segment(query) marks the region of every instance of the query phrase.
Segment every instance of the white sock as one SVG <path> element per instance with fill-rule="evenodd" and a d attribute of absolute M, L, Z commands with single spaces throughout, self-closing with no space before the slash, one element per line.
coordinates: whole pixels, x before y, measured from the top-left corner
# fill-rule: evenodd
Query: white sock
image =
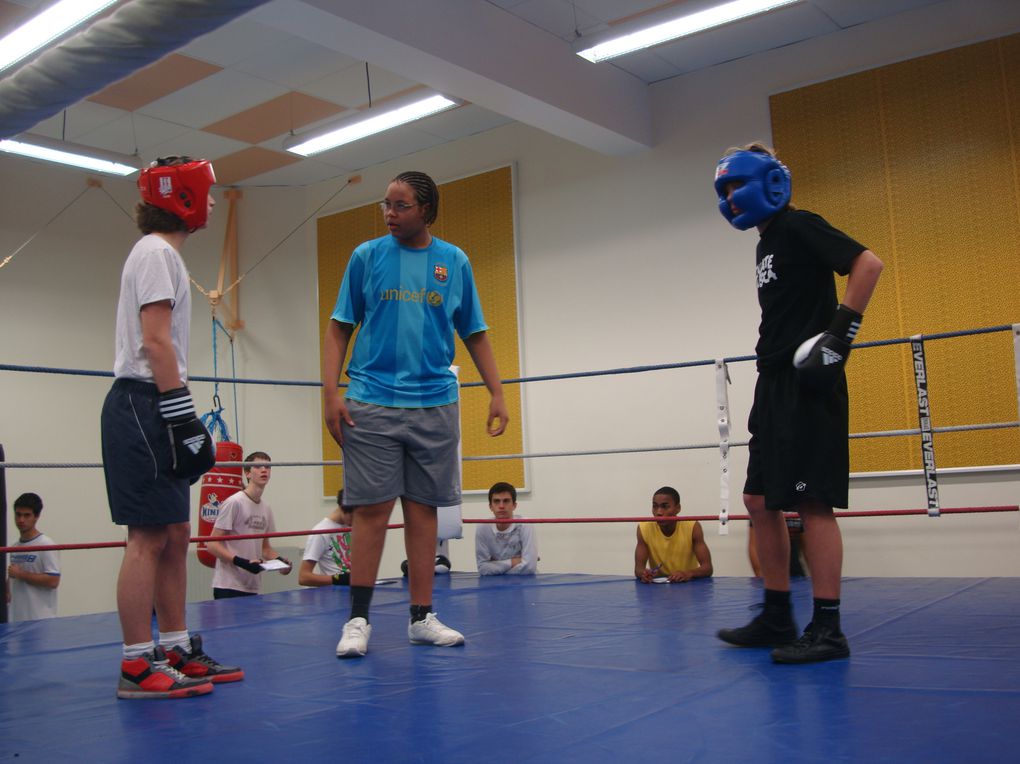
<path fill-rule="evenodd" d="M 123 644 L 122 651 L 123 659 L 130 660 L 140 657 L 145 654 L 154 652 L 155 644 L 151 639 L 148 643 Z"/>
<path fill-rule="evenodd" d="M 191 645 L 190 636 L 187 630 L 172 632 L 159 632 L 159 644 L 168 652 L 175 647 L 180 647 L 187 653 L 191 653 Z"/>

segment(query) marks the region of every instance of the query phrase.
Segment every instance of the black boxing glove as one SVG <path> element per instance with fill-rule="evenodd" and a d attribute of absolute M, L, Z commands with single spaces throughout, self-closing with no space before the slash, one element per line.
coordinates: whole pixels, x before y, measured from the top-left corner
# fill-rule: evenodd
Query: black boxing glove
<path fill-rule="evenodd" d="M 250 573 L 255 574 L 262 573 L 263 569 L 259 563 L 235 555 L 233 559 L 233 564 L 238 567 Z"/>
<path fill-rule="evenodd" d="M 851 349 L 851 345 L 857 334 L 864 316 L 840 303 L 828 330 L 803 342 L 797 349 L 794 355 L 793 364 L 798 371 L 798 376 L 803 383 L 822 391 L 831 389 L 839 378 L 846 363 Z"/>
<path fill-rule="evenodd" d="M 214 466 L 216 458 L 212 437 L 202 422 L 198 419 L 190 392 L 186 386 L 159 393 L 159 409 L 162 417 L 166 423 L 171 444 L 172 456 L 171 470 L 175 476 L 192 480 L 198 478 Z"/>
<path fill-rule="evenodd" d="M 342 572 L 331 575 L 332 584 L 336 586 L 350 586 L 350 572 Z"/>

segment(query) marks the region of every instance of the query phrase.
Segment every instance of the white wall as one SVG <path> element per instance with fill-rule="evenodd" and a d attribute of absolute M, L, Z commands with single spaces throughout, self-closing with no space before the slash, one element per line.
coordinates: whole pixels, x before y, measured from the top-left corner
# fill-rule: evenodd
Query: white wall
<path fill-rule="evenodd" d="M 389 178 L 404 169 L 423 169 L 442 182 L 512 162 L 516 165 L 523 374 L 533 375 L 749 354 L 754 346 L 758 312 L 752 279 L 753 235 L 734 231 L 719 217 L 710 185 L 715 162 L 727 146 L 769 136 L 768 95 L 802 84 L 1020 30 L 1020 8 L 1004 2 L 947 2 L 934 7 L 654 85 L 657 147 L 630 158 L 606 158 L 521 125 L 511 125 L 364 171 L 362 184 L 347 189 L 324 213 L 379 199 Z M 110 369 L 114 312 L 121 264 L 136 236 L 131 223 L 101 190 L 90 190 L 0 272 L 0 363 Z M 709 368 L 529 384 L 523 421 L 526 451 L 544 452 L 707 442 L 716 439 L 713 372 Z M 667 483 L 680 489 L 686 513 L 713 514 L 718 508 L 718 455 L 712 449 L 665 453 L 529 460 L 528 492 L 521 495 L 519 511 L 531 517 L 604 517 L 646 514 L 652 490 Z M 846 576 L 1020 575 L 1016 513 L 962 517 L 846 520 Z M 256 268 L 241 285 L 244 329 L 236 346 L 240 377 L 313 380 L 318 377 L 315 228 L 309 223 Z M 99 462 L 98 414 L 108 379 L 0 372 L 0 437 L 10 461 Z M 278 460 L 320 460 L 319 390 L 300 387 L 240 386 L 238 406 L 242 445 L 269 451 Z M 39 527 L 61 542 L 119 540 L 123 532 L 109 522 L 101 470 L 11 470 L 7 474 L 8 502 L 23 491 L 36 490 L 47 504 Z M 84 188 L 84 175 L 0 156 L 0 259 L 16 248 Z M 545 525 L 539 530 L 542 572 L 629 572 L 634 528 L 630 524 Z M 241 208 L 241 268 L 246 270 L 337 189 L 333 183 L 305 189 L 247 189 Z M 63 553 L 62 615 L 112 609 L 119 550 Z M 316 468 L 277 468 L 268 492 L 281 530 L 307 529 L 329 509 Z M 942 476 L 944 506 L 1017 504 L 1017 473 Z M 919 478 L 854 479 L 850 501 L 854 509 L 915 508 L 924 504 Z M 223 203 L 211 228 L 190 240 L 184 254 L 195 278 L 207 287 L 214 285 L 226 215 Z M 728 536 L 720 537 L 711 523 L 705 529 L 719 575 L 747 575 L 745 527 L 737 522 Z M 209 310 L 195 293 L 191 373 L 212 374 Z M 743 438 L 754 377 L 751 363 L 733 365 L 730 396 L 736 440 Z M 465 540 L 450 544 L 455 569 L 473 570 L 473 526 L 465 526 Z M 380 574 L 396 575 L 403 552 L 401 535 L 392 533 Z M 105 188 L 128 210 L 135 201 L 131 182 L 104 181 Z M 730 458 L 738 513 L 745 452 L 736 448 Z M 465 496 L 465 518 L 488 516 L 484 497 Z M 234 424 L 232 390 L 221 386 L 231 429 Z M 202 406 L 211 403 L 211 385 L 193 387 Z M 229 374 L 229 355 L 221 344 L 220 373 Z"/>

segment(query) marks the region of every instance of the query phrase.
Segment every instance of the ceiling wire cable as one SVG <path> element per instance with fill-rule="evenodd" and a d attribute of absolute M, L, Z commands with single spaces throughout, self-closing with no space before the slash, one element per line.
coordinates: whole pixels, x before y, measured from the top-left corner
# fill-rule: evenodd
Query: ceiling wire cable
<path fill-rule="evenodd" d="M 38 230 L 34 233 L 12 253 L 4 258 L 0 263 L 0 269 L 6 265 L 41 233 L 45 230 L 59 217 L 89 190 L 92 186 L 86 185 L 85 189 L 83 190 L 54 215 Z"/>
<path fill-rule="evenodd" d="M 220 296 L 221 298 L 239 285 L 242 280 L 259 266 L 285 242 L 337 196 L 351 184 L 350 178 L 331 195 L 292 229 L 249 268 L 245 271 L 232 283 L 224 289 Z M 189 276 L 196 289 L 208 298 L 209 294 L 194 278 Z"/>
<path fill-rule="evenodd" d="M 121 210 L 128 219 L 134 222 L 134 218 L 131 212 L 124 208 L 116 198 L 111 195 L 103 185 L 100 184 L 96 186 L 105 193 L 108 198 Z"/>

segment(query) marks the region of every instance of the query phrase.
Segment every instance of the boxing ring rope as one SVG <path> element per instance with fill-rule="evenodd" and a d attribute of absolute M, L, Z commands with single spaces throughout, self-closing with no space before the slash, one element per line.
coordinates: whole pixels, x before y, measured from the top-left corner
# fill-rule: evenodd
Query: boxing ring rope
<path fill-rule="evenodd" d="M 505 460 L 650 453 L 674 451 L 715 449 L 719 447 L 718 441 L 658 446 L 586 450 L 579 450 L 470 456 L 463 456 L 462 461 L 501 461 Z M 39 469 L 53 469 L 102 468 L 102 462 L 30 462 L 0 461 L 0 468 Z M 1020 428 L 1020 421 L 934 427 L 930 430 L 935 434 L 957 432 Z M 259 463 L 275 467 L 342 466 L 342 460 L 296 461 L 272 460 Z M 922 432 L 919 428 L 849 434 L 849 439 L 862 439 L 918 435 Z M 248 463 L 224 461 L 216 464 L 220 467 L 245 467 Z M 746 447 L 749 440 L 729 441 L 730 447 Z"/>
<path fill-rule="evenodd" d="M 547 452 L 536 452 L 494 455 L 464 456 L 462 461 L 499 461 L 504 460 L 649 453 L 672 451 L 716 449 L 720 445 L 716 442 L 705 442 L 662 446 Z M 51 469 L 102 468 L 102 462 L 28 462 L 0 461 L 0 468 L 39 469 Z M 1020 421 L 934 427 L 930 431 L 936 434 L 955 432 L 1020 428 Z M 918 435 L 922 432 L 919 428 L 849 434 L 849 439 L 861 439 Z M 259 462 L 272 467 L 342 466 L 342 460 L 296 461 L 274 461 Z M 224 461 L 216 464 L 220 467 L 245 467 L 248 463 Z M 748 440 L 729 441 L 730 447 L 743 447 L 748 445 Z"/>
<path fill-rule="evenodd" d="M 961 513 L 1018 511 L 1018 506 L 942 509 L 939 502 L 933 436 L 938 433 L 1015 428 L 1020 427 L 1020 421 L 933 427 L 927 393 L 927 374 L 923 342 L 1010 331 L 1013 335 L 1015 376 L 1020 410 L 1020 323 L 857 343 L 856 348 L 878 347 L 910 343 L 917 387 L 919 428 L 849 434 L 850 438 L 898 437 L 920 435 L 927 502 L 925 510 L 891 510 L 863 512 L 836 512 L 836 517 L 884 516 L 926 514 L 930 517 Z M 729 474 L 728 457 L 730 448 L 747 446 L 749 441 L 730 441 L 728 393 L 728 363 L 755 361 L 754 354 L 711 359 L 505 379 L 504 385 L 681 369 L 714 365 L 716 381 L 718 441 L 711 442 L 647 447 L 527 453 L 461 457 L 465 461 L 487 461 L 578 456 L 590 456 L 706 449 L 720 449 L 720 511 L 718 515 L 684 518 L 696 520 L 719 520 L 719 535 L 727 535 L 729 519 L 745 520 L 747 515 L 729 515 Z M 189 380 L 199 382 L 321 387 L 320 381 L 252 379 L 194 375 Z M 0 371 L 59 374 L 79 376 L 112 377 L 113 372 L 10 364 L 0 364 Z M 43 462 L 13 462 L 0 458 L 0 475 L 7 468 L 35 469 L 100 468 L 103 463 Z M 520 519 L 524 523 L 561 522 L 643 522 L 657 518 L 624 518 Z M 266 466 L 289 467 L 318 466 L 342 466 L 340 460 L 268 461 Z M 219 538 L 240 539 L 315 535 L 314 530 Z M 53 549 L 100 548 L 122 546 L 125 542 L 104 542 L 97 545 L 55 545 Z M 219 462 L 220 467 L 245 467 L 245 462 Z M 483 386 L 482 382 L 460 383 L 463 388 Z M 461 520 L 466 524 L 494 522 L 490 520 Z M 208 541 L 210 537 L 195 537 L 192 542 Z M 388 527 L 403 528 L 402 523 Z M 0 553 L 11 550 L 5 546 Z"/>
<path fill-rule="evenodd" d="M 514 518 L 513 524 L 608 524 L 654 522 L 664 523 L 676 521 L 677 517 L 635 516 L 613 517 L 527 518 Z M 192 536 L 188 543 L 206 543 L 210 541 L 230 541 L 334 534 L 340 532 L 351 531 L 350 527 L 342 526 L 336 528 L 270 532 L 266 533 L 210 536 Z M 843 518 L 916 516 L 927 515 L 927 508 L 912 509 L 878 510 L 837 510 L 833 512 L 839 520 Z M 122 548 L 127 545 L 125 541 L 73 543 L 32 546 L 33 551 L 54 551 Z M 995 505 L 995 506 L 942 508 L 942 514 L 991 514 L 1020 511 L 1020 505 Z M 474 519 L 462 519 L 462 523 L 475 525 L 494 524 L 506 522 L 495 518 L 478 518 Z M 710 522 L 718 519 L 717 515 L 683 515 L 680 519 L 687 521 L 699 521 Z M 12 546 L 0 547 L 0 554 L 10 553 L 24 549 Z M 730 520 L 745 521 L 749 519 L 747 514 L 730 515 Z M 389 530 L 404 529 L 405 523 L 391 523 L 386 526 Z"/>
<path fill-rule="evenodd" d="M 716 364 L 720 360 L 726 363 L 747 362 L 757 360 L 754 354 L 711 359 L 613 368 L 601 370 L 561 373 L 502 379 L 503 384 L 514 384 L 605 376 L 691 368 Z M 321 381 L 226 377 L 189 375 L 189 381 L 252 384 L 257 385 L 321 387 Z M 74 375 L 113 378 L 113 371 L 80 369 L 0 363 L 0 371 Z M 924 341 L 947 339 L 1009 331 L 1014 333 L 1014 348 L 1020 344 L 1020 324 L 1006 324 L 958 331 L 916 335 Z M 865 342 L 854 343 L 854 349 L 859 349 L 909 343 L 913 341 L 912 336 Z M 461 388 L 482 387 L 484 382 L 461 382 Z"/>

